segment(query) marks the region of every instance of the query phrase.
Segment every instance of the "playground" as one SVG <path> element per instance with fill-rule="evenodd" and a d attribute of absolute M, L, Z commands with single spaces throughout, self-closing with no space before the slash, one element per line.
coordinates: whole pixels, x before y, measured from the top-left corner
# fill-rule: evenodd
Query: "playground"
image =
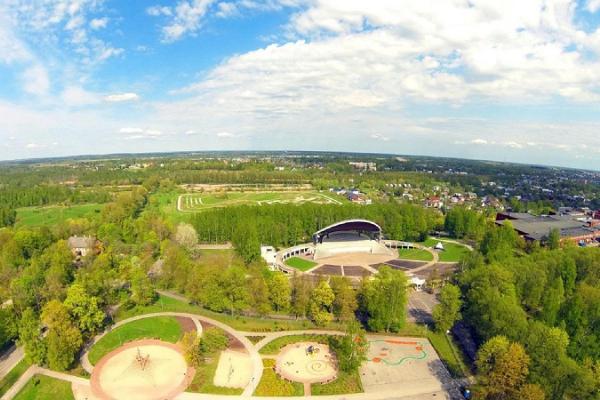
<path fill-rule="evenodd" d="M 137 400 L 143 400 L 172 398 L 186 389 L 194 375 L 194 369 L 188 366 L 181 351 L 177 345 L 156 340 L 141 340 L 128 343 L 114 350 L 102 358 L 94 369 L 91 378 L 91 385 L 94 395 L 101 398 Z"/>
<path fill-rule="evenodd" d="M 276 359 L 276 372 L 283 378 L 290 381 L 302 383 L 326 383 L 337 379 L 337 367 L 335 358 L 327 345 L 314 342 L 300 342 L 288 345 L 283 348 Z"/>
<path fill-rule="evenodd" d="M 360 373 L 364 391 L 368 393 L 384 390 L 397 390 L 406 395 L 414 395 L 442 391 L 442 384 L 450 379 L 450 375 L 437 355 L 429 341 L 424 338 L 413 338 L 374 336 L 369 336 L 369 344 L 368 361 L 361 366 Z"/>

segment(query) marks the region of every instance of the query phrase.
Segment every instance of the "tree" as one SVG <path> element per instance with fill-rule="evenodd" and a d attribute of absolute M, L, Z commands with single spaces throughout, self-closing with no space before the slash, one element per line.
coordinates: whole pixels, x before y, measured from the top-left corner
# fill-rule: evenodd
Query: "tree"
<path fill-rule="evenodd" d="M 253 221 L 244 219 L 236 228 L 233 235 L 232 241 L 237 251 L 247 265 L 260 258 L 260 243 L 256 226 Z"/>
<path fill-rule="evenodd" d="M 134 304 L 143 306 L 151 304 L 154 300 L 156 296 L 152 283 L 147 275 L 142 268 L 138 267 L 134 267 L 131 276 L 131 287 L 130 285 L 131 299 Z"/>
<path fill-rule="evenodd" d="M 245 271 L 237 267 L 231 267 L 224 272 L 220 281 L 220 285 L 225 301 L 225 307 L 230 311 L 231 315 L 234 315 L 236 311 L 242 311 L 247 305 L 249 296 L 246 285 L 246 280 Z"/>
<path fill-rule="evenodd" d="M 229 345 L 229 339 L 227 335 L 220 329 L 215 327 L 209 327 L 203 331 L 202 338 L 201 336 L 200 341 L 199 348 L 202 355 L 208 355 L 224 349 Z"/>
<path fill-rule="evenodd" d="M 365 303 L 364 307 L 368 314 L 368 323 L 369 329 L 376 331 L 395 332 L 404 326 L 406 314 L 407 291 L 407 278 L 403 272 L 391 269 L 390 267 L 384 266 L 374 278 L 366 283 L 362 297 Z"/>
<path fill-rule="evenodd" d="M 305 317 L 307 313 L 310 296 L 312 290 L 311 283 L 305 275 L 294 274 L 292 278 L 292 310 L 293 314 L 297 317 Z"/>
<path fill-rule="evenodd" d="M 310 297 L 308 308 L 308 316 L 317 326 L 322 326 L 331 321 L 333 317 L 331 311 L 331 307 L 335 296 L 329 284 L 323 279 L 312 291 Z"/>
<path fill-rule="evenodd" d="M 19 344 L 24 347 L 26 359 L 32 363 L 37 364 L 43 364 L 45 360 L 46 352 L 45 342 L 41 339 L 41 328 L 39 319 L 32 308 L 27 308 L 22 314 L 18 329 L 19 331 Z"/>
<path fill-rule="evenodd" d="M 287 310 L 290 306 L 291 290 L 290 283 L 288 279 L 283 273 L 279 272 L 274 272 L 267 281 L 269 292 L 269 298 L 273 307 L 276 311 Z"/>
<path fill-rule="evenodd" d="M 254 309 L 259 315 L 263 316 L 268 314 L 271 310 L 271 302 L 269 298 L 269 289 L 267 284 L 262 276 L 252 278 L 250 284 L 250 288 L 251 292 L 250 301 Z"/>
<path fill-rule="evenodd" d="M 196 231 L 194 227 L 190 224 L 185 223 L 181 223 L 177 225 L 175 236 L 175 240 L 179 245 L 183 247 L 189 251 L 193 250 L 196 246 L 198 242 L 198 236 Z"/>
<path fill-rule="evenodd" d="M 541 387 L 537 384 L 525 384 L 518 390 L 516 396 L 514 396 L 514 400 L 545 400 L 545 393 Z"/>
<path fill-rule="evenodd" d="M 550 231 L 547 241 L 548 245 L 550 249 L 554 250 L 559 248 L 560 246 L 560 231 L 555 228 Z"/>
<path fill-rule="evenodd" d="M 352 287 L 348 278 L 344 277 L 336 277 L 331 277 L 331 287 L 334 293 L 335 297 L 333 304 L 333 312 L 336 318 L 341 321 L 347 321 L 354 320 L 356 310 L 358 307 L 356 292 Z"/>
<path fill-rule="evenodd" d="M 69 287 L 64 304 L 81 331 L 87 333 L 94 333 L 102 326 L 105 316 L 104 312 L 98 307 L 98 299 L 93 296 L 89 296 L 81 285 L 76 283 Z"/>
<path fill-rule="evenodd" d="M 361 365 L 367 358 L 367 354 L 369 346 L 368 342 L 366 338 L 365 332 L 356 320 L 350 320 L 347 325 L 345 334 L 341 336 L 331 336 L 330 340 L 330 344 L 337 357 L 339 368 L 345 372 L 356 372 Z"/>
<path fill-rule="evenodd" d="M 510 399 L 514 398 L 526 381 L 527 376 L 529 372 L 529 364 L 530 360 L 522 345 L 515 342 L 511 343 L 504 336 L 496 336 L 484 344 L 480 349 L 477 354 L 476 364 L 482 386 L 483 397 L 491 399 Z"/>
<path fill-rule="evenodd" d="M 49 367 L 56 370 L 61 371 L 67 370 L 73 362 L 83 342 L 81 333 L 70 317 L 67 307 L 56 300 L 52 300 L 45 305 L 42 311 L 41 318 L 42 322 L 48 327 L 48 333 L 46 338 L 47 348 L 47 359 Z"/>
<path fill-rule="evenodd" d="M 15 312 L 13 307 L 7 307 L 5 308 L 0 308 L 0 348 L 4 348 L 4 346 L 18 337 L 18 326 Z"/>
<path fill-rule="evenodd" d="M 200 351 L 200 337 L 198 337 L 196 330 L 185 333 L 181 340 L 181 347 L 183 348 L 186 361 L 192 366 L 197 367 L 202 363 L 202 355 Z"/>
<path fill-rule="evenodd" d="M 458 287 L 451 284 L 447 284 L 441 289 L 440 296 L 440 303 L 433 308 L 433 317 L 436 329 L 441 332 L 445 332 L 449 330 L 460 317 L 460 310 L 462 303 L 460 290 Z"/>

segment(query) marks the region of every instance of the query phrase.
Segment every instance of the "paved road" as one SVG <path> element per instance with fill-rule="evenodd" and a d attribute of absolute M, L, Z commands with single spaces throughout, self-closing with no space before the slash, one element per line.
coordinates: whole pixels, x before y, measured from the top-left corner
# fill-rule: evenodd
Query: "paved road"
<path fill-rule="evenodd" d="M 410 291 L 408 299 L 408 318 L 415 322 L 422 323 L 432 323 L 432 311 L 434 306 L 439 303 L 435 295 L 424 291 Z"/>
<path fill-rule="evenodd" d="M 0 379 L 4 378 L 16 364 L 20 362 L 24 357 L 24 351 L 23 347 L 17 347 L 13 345 L 4 353 L 0 357 Z"/>

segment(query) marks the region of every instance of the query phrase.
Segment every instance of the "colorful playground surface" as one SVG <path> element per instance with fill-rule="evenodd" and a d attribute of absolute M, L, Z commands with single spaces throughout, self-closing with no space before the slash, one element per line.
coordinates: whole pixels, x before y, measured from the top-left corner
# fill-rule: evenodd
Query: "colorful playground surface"
<path fill-rule="evenodd" d="M 444 383 L 448 382 L 451 378 L 448 372 L 430 343 L 426 338 L 402 337 L 395 337 L 368 335 L 369 342 L 368 361 L 361 366 L 360 373 L 364 391 L 368 393 L 379 391 L 393 391 L 406 396 L 442 392 Z"/>

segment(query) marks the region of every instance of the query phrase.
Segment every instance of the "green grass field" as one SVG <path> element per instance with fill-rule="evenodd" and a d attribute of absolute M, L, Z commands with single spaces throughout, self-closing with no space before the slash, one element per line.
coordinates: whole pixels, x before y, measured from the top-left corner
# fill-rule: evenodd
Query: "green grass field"
<path fill-rule="evenodd" d="M 31 207 L 21 208 L 17 209 L 17 213 L 16 226 L 46 226 L 56 224 L 64 221 L 67 219 L 72 219 L 90 217 L 100 213 L 104 205 L 92 203 L 93 204 L 84 204 L 69 206 L 59 206 Z"/>
<path fill-rule="evenodd" d="M 96 364 L 102 357 L 123 344 L 137 339 L 150 338 L 158 339 L 175 344 L 182 337 L 182 328 L 178 321 L 173 317 L 168 317 L 162 316 L 160 317 L 147 318 L 131 322 L 117 328 L 105 336 L 99 341 L 93 345 L 89 353 L 89 360 L 92 364 Z"/>
<path fill-rule="evenodd" d="M 201 211 L 213 208 L 243 205 L 295 204 L 311 203 L 320 204 L 341 204 L 346 201 L 343 197 L 322 193 L 315 191 L 288 191 L 283 192 L 234 192 L 212 193 L 199 193 L 185 194 L 177 197 L 175 201 L 179 202 L 179 210 L 185 212 L 194 212 Z"/>
<path fill-rule="evenodd" d="M 65 381 L 53 378 L 43 375 L 34 375 L 19 393 L 15 396 L 14 400 L 54 400 L 58 399 L 63 400 L 67 400 L 74 399 L 70 382 Z"/>
<path fill-rule="evenodd" d="M 275 363 L 275 359 L 263 359 L 263 364 L 264 368 L 262 377 L 254 393 L 255 396 L 304 396 L 304 389 L 302 384 L 295 382 L 289 382 L 280 378 L 274 370 Z"/>
<path fill-rule="evenodd" d="M 305 342 L 310 341 L 319 343 L 328 344 L 329 342 L 329 335 L 318 335 L 304 334 L 302 335 L 290 335 L 277 338 L 270 342 L 260 349 L 259 353 L 267 355 L 274 355 L 278 354 L 281 349 L 289 344 L 300 342 Z"/>
<path fill-rule="evenodd" d="M 433 260 L 433 255 L 429 252 L 425 250 L 413 248 L 407 249 L 398 249 L 398 257 L 401 259 L 415 260 L 424 261 L 429 261 Z"/>
<path fill-rule="evenodd" d="M 285 264 L 289 266 L 304 272 L 317 265 L 315 262 L 301 258 L 297 257 L 291 257 L 285 261 Z"/>
<path fill-rule="evenodd" d="M 440 262 L 459 262 L 463 256 L 470 252 L 468 248 L 459 244 L 446 242 L 442 242 L 445 250 L 438 252 Z M 425 246 L 429 247 L 433 247 L 439 242 L 432 238 L 428 238 L 426 241 L 421 243 Z"/>
<path fill-rule="evenodd" d="M 9 390 L 12 386 L 25 372 L 29 368 L 31 364 L 24 359 L 23 358 L 16 366 L 12 368 L 6 376 L 0 380 L 0 397 Z"/>
<path fill-rule="evenodd" d="M 363 391 L 362 385 L 358 371 L 354 373 L 350 373 L 339 371 L 337 379 L 327 384 L 315 384 L 311 385 L 311 390 L 313 395 L 337 395 L 357 393 L 362 393 Z"/>

